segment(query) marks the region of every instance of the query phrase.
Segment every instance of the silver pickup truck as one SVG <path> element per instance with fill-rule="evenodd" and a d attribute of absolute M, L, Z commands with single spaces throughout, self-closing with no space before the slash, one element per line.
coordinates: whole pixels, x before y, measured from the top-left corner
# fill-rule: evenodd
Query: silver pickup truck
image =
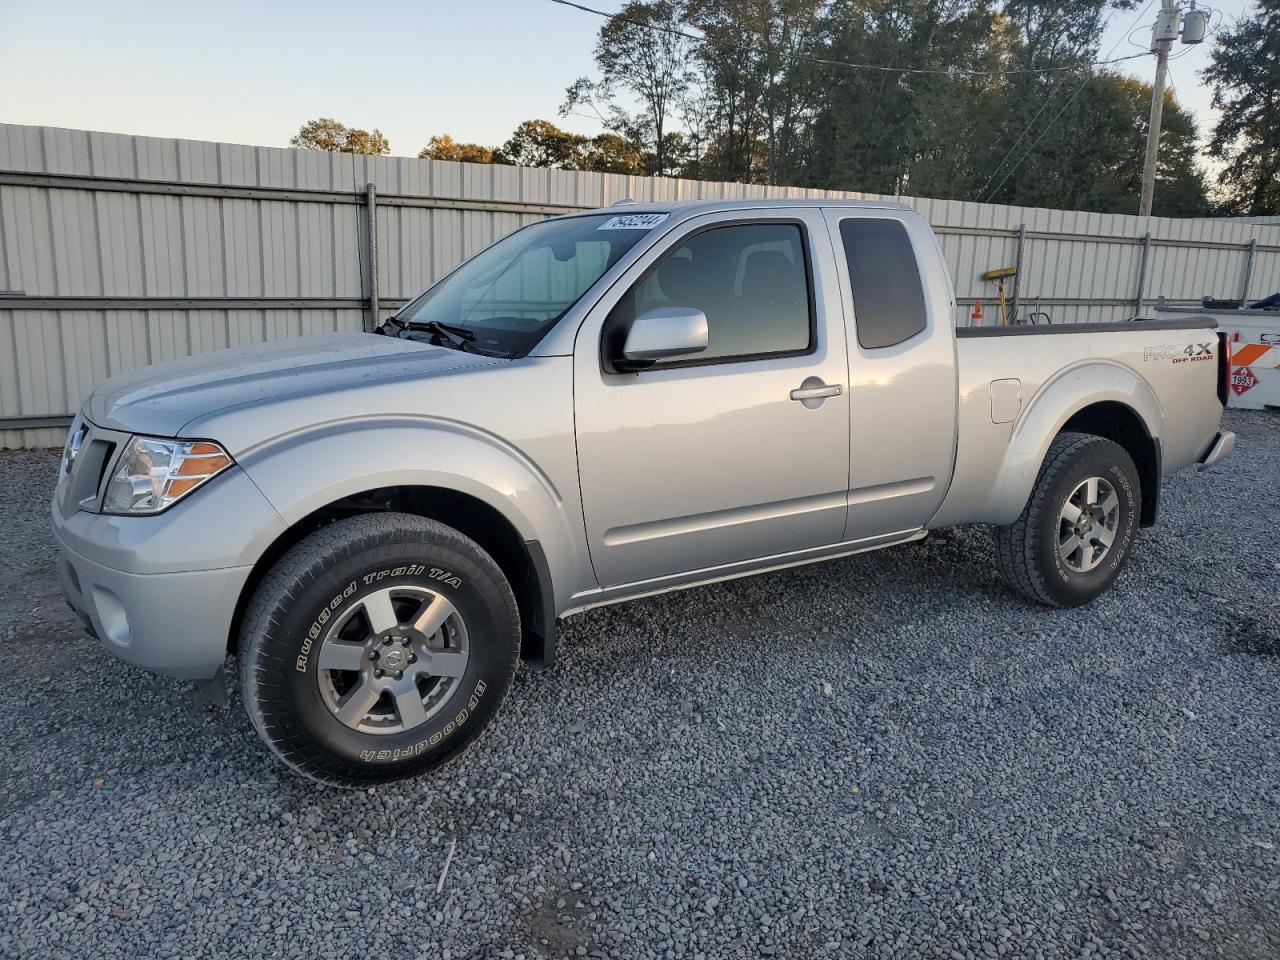
<path fill-rule="evenodd" d="M 488 247 L 411 302 L 377 332 L 321 335 L 199 355 L 109 379 L 91 394 L 69 432 L 52 512 L 66 594 L 88 628 L 112 652 L 147 669 L 220 687 L 225 657 L 238 656 L 244 705 L 263 740 L 292 769 L 329 784 L 364 785 L 420 773 L 456 755 L 492 720 L 522 659 L 544 666 L 554 658 L 557 618 L 601 604 L 911 542 L 935 528 L 966 523 L 994 524 L 995 565 L 1016 592 L 1063 608 L 1088 602 L 1113 584 L 1142 526 L 1155 523 L 1162 475 L 1225 457 L 1235 438 L 1219 429 L 1228 373 L 1213 322 L 1201 319 L 1008 329 L 955 329 L 956 304 L 947 268 L 928 223 L 908 208 L 880 202 L 737 201 L 617 207 L 533 223 Z"/>

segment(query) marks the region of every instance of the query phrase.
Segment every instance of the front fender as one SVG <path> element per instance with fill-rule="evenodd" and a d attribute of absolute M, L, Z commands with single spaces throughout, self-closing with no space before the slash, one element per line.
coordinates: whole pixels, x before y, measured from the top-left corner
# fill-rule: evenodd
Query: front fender
<path fill-rule="evenodd" d="M 242 452 L 237 462 L 289 526 L 333 502 L 380 488 L 400 486 L 439 487 L 475 497 L 504 515 L 524 540 L 537 540 L 545 552 L 554 583 L 557 607 L 579 588 L 580 571 L 589 569 L 581 538 L 572 530 L 560 488 L 544 470 L 521 450 L 498 436 L 465 423 L 429 416 L 399 416 L 354 419 L 319 425 Z"/>
<path fill-rule="evenodd" d="M 1159 440 L 1164 422 L 1164 413 L 1154 391 L 1148 383 L 1127 367 L 1113 361 L 1094 359 L 1065 368 L 1041 385 L 1026 406 L 1016 422 L 1002 462 L 995 474 L 995 481 L 981 516 L 975 517 L 975 521 L 1002 525 L 1013 522 L 1025 507 L 1050 445 L 1070 418 L 1083 409 L 1097 403 L 1116 402 L 1132 409 L 1142 421 L 1152 439 Z"/>

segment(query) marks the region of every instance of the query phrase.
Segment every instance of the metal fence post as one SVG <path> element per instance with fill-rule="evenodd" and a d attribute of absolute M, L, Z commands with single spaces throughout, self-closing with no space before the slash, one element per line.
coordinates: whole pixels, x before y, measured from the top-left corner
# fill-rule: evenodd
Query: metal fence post
<path fill-rule="evenodd" d="M 1249 289 L 1252 278 L 1257 245 L 1257 238 L 1249 240 L 1247 258 L 1240 298 L 1242 305 L 1247 305 L 1249 293 Z"/>
<path fill-rule="evenodd" d="M 1018 321 L 1020 288 L 1020 283 L 1024 259 L 1024 248 L 1026 233 L 1026 227 L 1025 222 L 1020 224 L 1018 229 L 1015 262 L 1015 272 L 1012 282 L 1012 294 L 1010 323 L 1015 325 Z"/>
<path fill-rule="evenodd" d="M 1144 234 L 1140 240 L 1142 246 L 1138 274 L 1135 301 L 1135 315 L 1140 317 L 1145 307 L 1145 285 L 1151 241 L 1151 235 L 1149 231 Z"/>
<path fill-rule="evenodd" d="M 366 203 L 368 227 L 367 250 L 369 269 L 369 279 L 367 295 L 368 303 L 368 310 L 365 327 L 367 331 L 373 331 L 379 324 L 378 255 L 377 230 L 377 210 L 376 189 L 373 182 L 368 182 L 366 189 Z"/>

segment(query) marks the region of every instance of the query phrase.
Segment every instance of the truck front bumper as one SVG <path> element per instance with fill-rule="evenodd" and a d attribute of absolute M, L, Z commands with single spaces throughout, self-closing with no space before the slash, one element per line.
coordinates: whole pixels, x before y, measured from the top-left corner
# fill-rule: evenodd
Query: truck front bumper
<path fill-rule="evenodd" d="M 111 516 L 79 508 L 67 489 L 75 484 L 62 472 L 52 506 L 52 531 L 60 552 L 60 575 L 69 605 L 109 651 L 149 671 L 185 679 L 204 680 L 214 676 L 227 656 L 236 607 L 257 559 L 286 527 L 276 511 L 238 465 L 232 467 L 161 514 L 146 516 Z"/>
<path fill-rule="evenodd" d="M 61 542 L 60 572 L 66 600 L 92 634 L 113 653 L 134 664 L 154 672 L 185 679 L 200 680 L 212 678 L 225 660 L 234 609 L 252 568 L 248 566 L 200 571 L 139 574 L 112 569 L 78 554 Z"/>
<path fill-rule="evenodd" d="M 1220 431 L 1209 448 L 1200 460 L 1199 470 L 1205 470 L 1224 459 L 1233 452 L 1236 441 L 1236 435 L 1230 431 Z"/>

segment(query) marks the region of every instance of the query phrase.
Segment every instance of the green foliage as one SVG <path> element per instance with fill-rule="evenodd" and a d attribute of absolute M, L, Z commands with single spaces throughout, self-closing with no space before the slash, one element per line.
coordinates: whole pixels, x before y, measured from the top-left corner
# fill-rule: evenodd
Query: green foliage
<path fill-rule="evenodd" d="M 391 151 L 388 139 L 377 129 L 370 131 L 348 127 L 330 118 L 320 118 L 304 124 L 289 143 L 294 147 L 364 155 L 386 155 Z"/>
<path fill-rule="evenodd" d="M 1213 87 L 1213 105 L 1222 112 L 1209 140 L 1209 154 L 1225 162 L 1218 179 L 1231 212 L 1243 215 L 1259 216 L 1280 214 L 1280 0 L 1258 0 L 1256 14 L 1237 22 L 1232 29 L 1223 32 L 1211 56 L 1211 64 L 1201 75 Z"/>
<path fill-rule="evenodd" d="M 474 143 L 457 143 L 449 134 L 431 136 L 427 145 L 419 152 L 418 157 L 422 159 L 434 159 L 461 162 L 488 164 L 502 161 L 501 157 L 495 158 L 495 149 Z"/>
<path fill-rule="evenodd" d="M 568 88 L 561 116 L 587 109 L 608 131 L 652 152 L 652 172 L 660 176 L 671 172 L 667 150 L 670 116 L 688 86 L 691 42 L 680 34 L 680 6 L 671 0 L 633 1 L 623 5 L 616 18 L 609 20 L 601 27 L 594 55 L 601 79 L 594 81 L 582 77 Z M 634 98 L 642 107 L 634 116 L 619 102 L 620 93 Z"/>
<path fill-rule="evenodd" d="M 588 141 L 583 154 L 581 169 L 597 172 L 636 175 L 647 173 L 650 163 L 635 147 L 630 141 L 623 137 L 612 133 L 603 133 Z M 668 155 L 672 155 L 671 137 L 679 142 L 679 134 L 671 134 L 668 138 Z"/>
<path fill-rule="evenodd" d="M 1135 0 L 632 0 L 601 26 L 594 54 L 597 78 L 580 78 L 569 87 L 560 115 L 590 115 L 608 131 L 592 139 L 541 120 L 525 121 L 499 150 L 435 137 L 423 155 L 560 168 L 803 186 L 1123 213 L 1137 212 L 1151 93 L 1151 85 L 1093 65 L 1107 9 L 1133 10 Z M 1260 13 L 1225 34 L 1206 75 L 1225 114 L 1214 131 L 1211 152 L 1225 161 L 1221 180 L 1234 212 L 1276 212 L 1280 199 L 1280 0 L 1260 0 Z M 1156 215 L 1189 216 L 1212 213 L 1198 156 L 1195 119 L 1166 92 L 1154 208 Z"/>
<path fill-rule="evenodd" d="M 547 120 L 530 120 L 521 123 L 501 149 L 502 155 L 510 162 L 521 166 L 549 167 L 565 169 L 582 169 L 581 160 L 587 137 L 562 130 Z"/>
<path fill-rule="evenodd" d="M 823 70 L 809 173 L 813 183 L 888 194 L 936 195 L 969 199 L 981 183 L 982 163 L 997 135 L 1001 90 L 989 79 L 828 68 Z M 947 6 L 926 0 L 887 0 L 871 5 L 855 0 L 841 0 L 831 6 L 823 25 L 823 58 L 895 68 L 997 70 L 1010 45 L 986 0 L 960 0 Z"/>
<path fill-rule="evenodd" d="M 419 158 L 478 163 L 514 164 L 526 166 L 625 174 L 641 174 L 647 171 L 647 158 L 626 138 L 610 133 L 590 137 L 563 130 L 547 120 L 530 120 L 521 123 L 502 146 L 495 148 L 473 143 L 459 143 L 447 134 L 434 136 L 418 154 Z"/>
<path fill-rule="evenodd" d="M 602 27 L 595 55 L 600 80 L 581 78 L 570 88 L 561 114 L 586 110 L 650 159 L 648 169 L 693 177 L 1098 210 L 1136 212 L 1151 88 L 1092 66 L 1107 6 L 1131 9 L 1133 0 L 777 0 L 686 0 L 680 3 L 631 3 Z M 1197 164 L 1193 119 L 1169 97 L 1161 142 L 1156 212 L 1174 216 L 1207 212 L 1204 178 Z M 631 52 L 661 42 L 660 72 L 648 71 Z M 656 25 L 706 37 L 702 44 L 651 29 Z M 841 66 L 847 64 L 932 71 L 912 74 Z M 662 76 L 666 85 L 641 87 L 642 76 Z M 628 113 L 623 93 L 648 109 Z M 662 110 L 661 140 L 655 120 L 655 102 Z"/>

